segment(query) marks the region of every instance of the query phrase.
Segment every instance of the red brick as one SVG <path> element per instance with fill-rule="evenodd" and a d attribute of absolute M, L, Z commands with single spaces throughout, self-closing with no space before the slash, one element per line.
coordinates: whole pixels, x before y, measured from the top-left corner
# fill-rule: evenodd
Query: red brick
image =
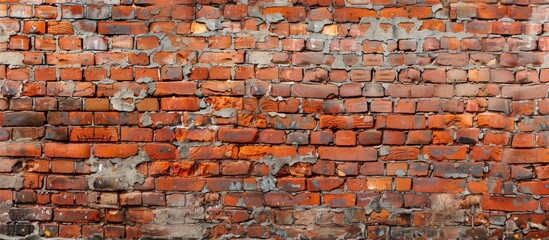
<path fill-rule="evenodd" d="M 264 143 L 278 144 L 283 143 L 286 141 L 285 138 L 285 134 L 283 131 L 277 130 L 265 130 L 259 133 L 259 142 Z"/>
<path fill-rule="evenodd" d="M 478 120 L 477 122 L 479 127 L 493 128 L 496 129 L 513 129 L 514 127 L 514 122 L 512 119 L 502 115 L 498 114 L 483 114 L 478 116 Z"/>
<path fill-rule="evenodd" d="M 55 143 L 44 143 L 44 153 L 46 157 L 56 158 L 60 157 L 65 158 L 90 158 L 90 146 L 87 144 L 77 144 L 69 143 L 71 144 Z"/>
<path fill-rule="evenodd" d="M 306 16 L 306 12 L 304 7 L 268 7 L 263 10 L 263 15 L 274 14 L 280 14 L 289 22 L 296 22 L 304 20 Z"/>
<path fill-rule="evenodd" d="M 265 202 L 268 206 L 280 207 L 299 206 L 315 206 L 320 204 L 320 193 L 301 193 L 294 195 L 289 193 L 281 192 L 270 192 L 265 194 L 264 198 Z"/>
<path fill-rule="evenodd" d="M 500 161 L 502 157 L 502 151 L 501 147 L 491 146 L 474 146 L 471 151 L 470 155 L 470 159 L 473 160 L 479 160 L 496 161 Z"/>
<path fill-rule="evenodd" d="M 343 184 L 345 180 L 338 178 L 311 178 L 307 180 L 307 187 L 309 191 L 329 191 L 340 188 Z"/>
<path fill-rule="evenodd" d="M 169 177 L 156 178 L 156 190 L 173 191 L 191 191 L 198 192 L 203 190 L 205 184 L 205 180 L 199 179 L 187 178 Z"/>
<path fill-rule="evenodd" d="M 400 146 L 396 146 L 394 147 L 390 147 L 387 154 L 382 154 L 380 157 L 381 160 L 413 160 L 418 159 L 419 154 L 420 152 L 419 148 L 413 147 Z"/>
<path fill-rule="evenodd" d="M 242 52 L 204 52 L 200 57 L 198 61 L 201 63 L 211 64 L 216 65 L 222 64 L 223 65 L 234 65 L 238 63 L 243 63 L 244 61 L 244 53 Z"/>
<path fill-rule="evenodd" d="M 32 143 L 7 143 L 3 142 L 5 143 L 0 143 L 0 156 L 9 157 L 39 157 L 41 154 L 41 146 L 40 144 Z"/>
<path fill-rule="evenodd" d="M 305 190 L 306 187 L 304 178 L 281 178 L 277 180 L 277 188 L 280 190 L 288 192 L 296 192 Z"/>
<path fill-rule="evenodd" d="M 338 116 L 324 115 L 320 117 L 320 128 L 325 129 L 325 128 L 340 129 L 365 129 L 373 127 L 373 118 L 370 116 Z"/>
<path fill-rule="evenodd" d="M 352 146 L 356 145 L 356 135 L 354 131 L 347 130 L 343 130 L 341 131 L 337 131 L 335 135 L 335 144 L 341 146 Z"/>
<path fill-rule="evenodd" d="M 248 6 L 246 5 L 225 5 L 224 8 L 223 15 L 225 19 L 236 20 L 241 20 L 245 18 L 248 14 Z"/>
<path fill-rule="evenodd" d="M 31 18 L 33 15 L 33 9 L 32 5 L 15 4 L 10 6 L 10 15 L 8 16 L 15 18 Z"/>
<path fill-rule="evenodd" d="M 536 200 L 526 196 L 507 197 L 497 196 L 483 196 L 481 200 L 481 205 L 482 209 L 500 211 L 505 211 L 509 212 L 518 211 L 533 211 L 538 208 L 539 204 Z"/>
<path fill-rule="evenodd" d="M 100 127 L 90 128 L 86 127 L 86 128 L 77 127 L 71 129 L 70 134 L 70 140 L 74 142 L 88 141 L 97 142 L 109 142 L 118 141 L 119 137 L 118 134 L 118 130 L 115 128 L 98 128 Z"/>
<path fill-rule="evenodd" d="M 61 11 L 63 19 L 64 18 L 82 18 L 84 14 L 84 8 L 83 6 L 73 5 L 70 5 L 66 6 L 61 6 Z"/>
<path fill-rule="evenodd" d="M 241 193 L 228 193 L 224 195 L 222 201 L 224 206 L 242 207 L 249 208 L 258 207 L 263 205 L 262 194 L 263 193 L 257 192 L 245 192 Z"/>
<path fill-rule="evenodd" d="M 133 128 L 127 127 L 122 127 L 121 130 L 121 140 L 124 141 L 128 141 L 145 142 L 152 141 L 152 137 L 153 131 L 150 129 Z"/>
<path fill-rule="evenodd" d="M 135 144 L 97 144 L 93 146 L 93 152 L 94 156 L 101 158 L 128 158 L 128 157 L 136 155 L 138 151 L 138 146 Z"/>
<path fill-rule="evenodd" d="M 9 40 L 9 48 L 13 50 L 29 50 L 30 48 L 30 40 L 28 37 L 22 36 L 11 36 Z"/>
<path fill-rule="evenodd" d="M 91 209 L 65 209 L 59 208 L 54 210 L 54 221 L 63 222 L 76 223 L 80 223 L 95 222 L 99 221 L 101 217 L 101 213 L 97 210 Z"/>
<path fill-rule="evenodd" d="M 405 133 L 401 131 L 385 131 L 383 135 L 383 144 L 390 145 L 403 145 L 405 141 Z"/>
<path fill-rule="evenodd" d="M 170 98 L 162 98 L 161 101 L 161 107 L 163 110 L 170 111 L 176 110 L 179 111 L 195 111 L 200 109 L 199 103 L 199 99 L 198 98 L 190 97 L 174 97 Z"/>
<path fill-rule="evenodd" d="M 324 204 L 327 204 L 331 206 L 329 207 L 336 207 L 334 208 L 341 207 L 350 207 L 355 205 L 356 201 L 356 195 L 354 194 L 325 194 L 323 195 L 324 199 Z"/>
<path fill-rule="evenodd" d="M 87 190 L 88 188 L 88 183 L 84 177 L 79 177 L 55 175 L 51 175 L 47 177 L 46 187 L 47 189 L 60 190 Z"/>
<path fill-rule="evenodd" d="M 25 21 L 24 24 L 23 28 L 23 32 L 27 33 L 28 34 L 33 33 L 38 34 L 42 34 L 46 33 L 46 22 L 44 21 Z M 36 38 L 35 41 L 41 41 L 38 39 L 45 39 L 56 41 L 52 38 Z M 38 49 L 42 49 L 43 48 L 36 45 L 34 46 L 38 48 Z M 48 50 L 55 50 L 55 44 L 53 46 L 54 48 Z M 44 45 L 39 45 L 42 46 Z"/>
<path fill-rule="evenodd" d="M 292 95 L 298 97 L 321 98 L 332 98 L 338 96 L 338 90 L 337 86 L 333 85 L 322 85 L 302 84 L 296 84 L 292 85 Z"/>
<path fill-rule="evenodd" d="M 68 21 L 49 21 L 47 24 L 47 32 L 51 34 L 58 35 L 64 34 L 70 35 L 74 33 L 74 31 L 72 23 Z"/>
<path fill-rule="evenodd" d="M 518 149 L 504 148 L 502 155 L 502 161 L 508 163 L 516 163 L 520 164 L 531 163 L 540 163 L 549 162 L 549 151 L 546 149 Z"/>
<path fill-rule="evenodd" d="M 506 10 L 505 6 L 500 5 L 486 4 L 480 4 L 478 5 L 477 6 L 477 17 L 480 19 L 497 19 L 502 18 L 506 15 Z"/>
<path fill-rule="evenodd" d="M 387 128 L 398 129 L 422 129 L 426 128 L 426 122 L 424 117 L 422 116 L 405 116 L 389 115 L 391 116 L 387 116 L 386 125 L 387 123 Z"/>
<path fill-rule="evenodd" d="M 222 159 L 231 158 L 237 155 L 238 149 L 236 146 L 228 145 L 217 147 L 206 146 L 198 147 L 194 147 L 190 149 L 189 154 L 189 159 L 197 160 L 201 160 Z"/>
<path fill-rule="evenodd" d="M 98 24 L 98 33 L 108 35 L 129 35 L 144 34 L 148 32 L 148 29 L 144 22 L 110 22 L 100 21 Z"/>
<path fill-rule="evenodd" d="M 467 146 L 426 146 L 423 148 L 423 152 L 428 159 L 437 160 L 465 160 L 467 156 L 467 152 L 468 150 Z"/>
<path fill-rule="evenodd" d="M 436 63 L 440 65 L 447 66 L 459 67 L 468 65 L 469 61 L 469 54 L 465 54 L 463 53 L 459 54 L 443 53 L 439 53 L 435 59 Z"/>
<path fill-rule="evenodd" d="M 382 132 L 380 131 L 365 131 L 358 134 L 358 143 L 361 145 L 377 145 L 381 144 L 382 136 Z"/>
<path fill-rule="evenodd" d="M 29 221 L 50 221 L 52 218 L 52 213 L 53 209 L 52 208 L 44 207 L 35 207 L 31 208 L 18 208 L 20 209 L 14 208 L 10 209 L 8 213 L 10 217 L 10 219 L 14 220 Z"/>
<path fill-rule="evenodd" d="M 373 148 L 359 147 L 318 147 L 319 158 L 327 160 L 348 161 L 377 161 L 377 150 Z"/>
<path fill-rule="evenodd" d="M 149 143 L 143 146 L 143 150 L 152 159 L 156 159 L 161 160 L 159 159 L 173 160 L 178 159 L 180 158 L 179 153 L 179 152 L 175 146 L 171 144 L 155 143 Z"/>
<path fill-rule="evenodd" d="M 257 131 L 256 129 L 244 129 L 226 128 L 224 127 L 219 129 L 217 138 L 221 141 L 229 142 L 242 143 L 252 143 L 256 141 L 258 136 Z"/>
<path fill-rule="evenodd" d="M 417 192 L 440 193 L 460 193 L 465 190 L 465 186 L 466 184 L 465 180 L 444 179 L 434 178 L 414 178 L 413 181 L 413 191 Z"/>
<path fill-rule="evenodd" d="M 376 17 L 377 17 L 377 14 L 375 10 L 373 10 L 362 8 L 336 8 L 334 17 L 336 22 L 359 22 L 361 18 Z"/>
<path fill-rule="evenodd" d="M 521 32 L 521 23 L 519 22 L 505 22 L 495 21 L 497 22 L 492 22 L 491 27 L 491 33 L 501 35 L 511 35 L 520 34 Z"/>

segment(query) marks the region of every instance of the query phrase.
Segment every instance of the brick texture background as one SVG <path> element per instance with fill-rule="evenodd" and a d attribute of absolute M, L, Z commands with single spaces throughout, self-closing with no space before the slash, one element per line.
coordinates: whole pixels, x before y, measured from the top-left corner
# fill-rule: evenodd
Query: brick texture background
<path fill-rule="evenodd" d="M 173 238 L 311 238 L 406 239 L 549 238 L 549 84 L 548 0 L 123 0 L 0 0 L 0 235 L 74 238 L 95 236 L 135 239 L 146 236 Z"/>

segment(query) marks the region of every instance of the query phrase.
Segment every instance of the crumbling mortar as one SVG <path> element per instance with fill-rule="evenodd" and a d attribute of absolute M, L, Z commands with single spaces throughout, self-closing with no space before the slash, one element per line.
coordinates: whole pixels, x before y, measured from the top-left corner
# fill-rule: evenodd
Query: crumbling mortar
<path fill-rule="evenodd" d="M 136 168 L 141 163 L 150 161 L 149 156 L 144 151 L 140 151 L 137 155 L 129 157 L 125 159 L 118 158 L 104 159 L 99 160 L 92 156 L 87 161 L 95 171 L 90 175 L 86 177 L 90 189 L 113 190 L 124 190 L 133 189 L 134 184 L 138 183 L 141 184 L 145 181 L 145 177 L 138 172 Z"/>

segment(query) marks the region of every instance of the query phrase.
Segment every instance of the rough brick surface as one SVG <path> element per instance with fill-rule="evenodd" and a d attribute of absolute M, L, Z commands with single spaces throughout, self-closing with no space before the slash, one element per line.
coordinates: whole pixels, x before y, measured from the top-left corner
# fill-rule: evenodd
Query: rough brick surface
<path fill-rule="evenodd" d="M 160 238 L 165 239 L 218 239 L 239 238 L 300 239 L 549 239 L 549 54 L 549 9 L 546 0 L 86 0 L 0 0 L 0 237 L 33 235 L 48 238 L 86 238 L 91 236 L 118 239 Z"/>

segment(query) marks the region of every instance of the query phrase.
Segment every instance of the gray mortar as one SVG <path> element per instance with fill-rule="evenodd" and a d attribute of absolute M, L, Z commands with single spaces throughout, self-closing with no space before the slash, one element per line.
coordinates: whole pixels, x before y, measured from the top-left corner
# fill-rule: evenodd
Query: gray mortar
<path fill-rule="evenodd" d="M 267 14 L 265 17 L 265 21 L 268 23 L 276 23 L 285 20 L 285 19 L 282 14 L 278 13 L 273 13 L 275 14 Z"/>
<path fill-rule="evenodd" d="M 18 190 L 22 188 L 23 187 L 23 183 L 24 177 L 23 179 L 22 173 L 18 173 L 20 174 L 12 175 L 14 176 L 4 175 L 0 176 L 0 189 L 13 189 Z"/>
<path fill-rule="evenodd" d="M 212 106 L 210 106 L 206 103 L 205 98 L 201 98 L 199 104 L 200 109 L 202 109 L 207 111 L 212 108 L 210 107 Z"/>
<path fill-rule="evenodd" d="M 0 234 L 0 239 L 5 240 L 36 240 L 41 239 L 37 232 L 32 234 L 28 235 L 24 237 L 18 237 L 10 236 L 2 234 Z M 38 231 L 38 227 L 36 225 L 35 227 L 35 231 Z"/>
<path fill-rule="evenodd" d="M 83 29 L 81 29 L 79 24 L 77 24 L 73 26 L 74 31 L 74 35 L 79 35 L 77 36 L 83 37 L 98 36 L 95 32 L 90 32 Z M 59 17 L 63 15 L 59 14 L 58 14 Z"/>
<path fill-rule="evenodd" d="M 541 64 L 541 68 L 549 68 L 549 52 L 547 53 L 545 53 L 544 57 L 544 61 L 542 65 Z"/>
<path fill-rule="evenodd" d="M 154 82 L 154 78 L 153 80 L 152 78 L 148 76 L 145 76 L 136 80 L 137 83 L 149 83 Z"/>
<path fill-rule="evenodd" d="M 151 126 L 153 123 L 152 119 L 149 114 L 148 112 L 144 112 L 142 116 L 139 120 L 142 125 L 145 126 Z"/>
<path fill-rule="evenodd" d="M 229 185 L 229 190 L 232 191 L 242 191 L 243 187 L 242 184 L 243 186 L 242 182 L 233 182 L 235 183 L 231 183 L 230 187 Z"/>
<path fill-rule="evenodd" d="M 260 187 L 264 192 L 268 192 L 274 190 L 276 190 L 276 184 L 277 180 L 273 175 L 269 174 L 269 175 L 263 177 L 260 183 Z"/>
<path fill-rule="evenodd" d="M 11 35 L 16 33 L 12 31 L 7 31 L 7 27 L 4 24 L 0 23 L 0 42 L 9 42 L 10 36 Z"/>
<path fill-rule="evenodd" d="M 269 167 L 269 173 L 272 174 L 277 174 L 280 169 L 285 165 L 292 166 L 297 163 L 314 163 L 318 160 L 318 156 L 314 156 L 309 153 L 309 155 L 303 156 L 298 156 L 294 158 L 288 156 L 284 157 L 274 157 L 271 155 L 261 158 L 259 162 L 264 163 Z"/>
<path fill-rule="evenodd" d="M 265 7 L 278 6 L 293 6 L 292 2 L 291 1 L 283 0 L 275 0 L 272 2 L 265 2 Z"/>
<path fill-rule="evenodd" d="M 246 96 L 249 97 L 253 97 L 251 94 L 252 86 L 255 81 L 253 80 L 246 80 Z M 272 88 L 271 84 L 270 86 L 267 87 L 267 90 L 266 90 L 264 95 L 262 96 L 271 96 Z M 260 108 L 256 108 L 255 113 L 259 113 L 261 112 Z M 258 90 L 257 86 L 254 85 L 254 90 L 256 91 Z M 278 79 L 274 80 L 272 81 L 278 83 L 279 83 Z M 278 98 L 275 100 L 280 101 L 282 100 Z"/>
<path fill-rule="evenodd" d="M 516 231 L 514 230 L 519 228 L 516 223 L 512 220 L 509 220 L 505 222 L 505 228 L 506 232 L 515 232 L 513 231 Z"/>
<path fill-rule="evenodd" d="M 8 33 L 4 32 L 4 29 L 0 28 L 0 42 L 9 42 L 10 35 Z"/>
<path fill-rule="evenodd" d="M 205 24 L 210 31 L 214 31 L 218 30 L 223 29 L 222 22 L 221 24 L 221 19 L 211 19 L 199 18 L 201 19 L 197 19 L 194 21 L 199 22 Z"/>
<path fill-rule="evenodd" d="M 438 19 L 448 19 L 449 17 L 449 9 L 442 4 L 436 4 L 431 7 L 432 9 L 432 13 L 434 13 L 434 17 Z"/>
<path fill-rule="evenodd" d="M 23 60 L 24 60 L 24 56 L 22 52 L 0 52 L 0 64 L 5 65 L 16 66 L 20 66 L 24 65 Z"/>
<path fill-rule="evenodd" d="M 195 60 L 193 59 L 197 58 L 197 54 L 194 50 L 189 56 L 187 60 L 188 60 L 186 64 L 183 67 L 183 75 L 185 80 L 189 80 L 188 77 L 191 73 L 192 67 L 193 69 L 193 64 L 191 64 L 192 60 Z"/>
<path fill-rule="evenodd" d="M 379 148 L 379 155 L 382 156 L 386 156 L 390 154 L 390 150 L 388 146 L 383 146 Z"/>
<path fill-rule="evenodd" d="M 297 163 L 309 163 L 313 164 L 317 162 L 319 156 L 313 156 L 310 152 L 305 156 L 297 156 L 293 158 L 289 156 L 283 157 L 275 157 L 270 155 L 263 157 L 258 161 L 261 163 L 265 163 L 269 168 L 269 174 L 263 177 L 260 183 L 260 188 L 265 192 L 276 190 L 276 182 L 277 180 L 274 175 L 276 175 L 284 165 L 292 166 Z"/>
<path fill-rule="evenodd" d="M 147 88 L 148 86 L 147 94 L 148 94 L 152 95 L 156 90 L 156 82 L 148 82 L 147 84 L 146 82 Z M 137 99 L 137 103 L 139 100 L 140 99 Z"/>
<path fill-rule="evenodd" d="M 307 19 L 306 20 L 307 26 L 307 30 L 312 32 L 319 33 L 322 31 L 325 25 L 328 25 L 334 23 L 330 20 L 327 20 L 327 19 L 320 21 L 311 21 Z"/>
<path fill-rule="evenodd" d="M 258 18 L 264 21 L 266 19 L 263 16 L 260 6 L 249 6 L 248 9 L 248 16 Z"/>
<path fill-rule="evenodd" d="M 274 52 L 253 51 L 248 54 L 247 55 L 248 59 L 248 63 L 253 64 L 257 64 L 259 68 L 264 67 L 271 66 L 273 65 L 272 61 L 274 53 Z"/>
<path fill-rule="evenodd" d="M 148 86 L 146 87 L 148 88 L 147 93 L 148 94 L 152 95 L 156 90 L 156 82 L 151 78 L 147 76 L 141 78 L 136 80 L 137 83 L 143 83 Z M 141 97 L 141 94 L 140 95 Z M 146 98 L 146 95 L 145 96 Z"/>
<path fill-rule="evenodd" d="M 145 98 L 148 94 L 142 88 L 138 96 L 135 96 L 134 92 L 129 90 L 125 87 L 122 87 L 122 89 L 114 94 L 114 95 L 115 96 L 109 97 L 111 105 L 112 105 L 115 110 L 120 111 L 124 111 L 129 112 L 134 111 L 135 107 L 136 100 Z M 132 99 L 132 102 L 130 103 L 122 101 L 124 99 Z"/>
<path fill-rule="evenodd" d="M 4 87 L 5 83 L 7 80 L 0 80 L 0 97 L 4 97 L 4 95 L 2 93 L 2 88 Z"/>
<path fill-rule="evenodd" d="M 98 81 L 97 82 L 97 83 L 106 84 L 112 84 L 116 82 L 116 81 L 113 80 L 108 78 L 103 78 L 105 79 L 102 79 Z"/>
<path fill-rule="evenodd" d="M 193 207 L 185 207 L 171 208 L 167 209 L 168 211 L 168 215 L 169 223 L 172 224 L 196 223 L 199 223 L 204 220 L 205 216 L 205 212 L 203 207 L 197 207 L 191 206 Z"/>
<path fill-rule="evenodd" d="M 75 81 L 67 81 L 66 84 L 65 84 L 68 89 L 68 91 L 71 97 L 73 97 L 75 91 L 76 85 L 74 82 Z"/>
<path fill-rule="evenodd" d="M 347 67 L 343 60 L 343 56 L 341 55 L 337 55 L 335 56 L 334 57 L 334 62 L 333 62 L 331 67 L 335 69 L 345 69 Z"/>
<path fill-rule="evenodd" d="M 192 147 L 196 147 L 210 145 L 210 142 L 173 142 L 173 144 L 178 146 L 178 151 L 182 159 L 187 159 L 189 154 L 189 152 Z"/>
<path fill-rule="evenodd" d="M 153 212 L 155 217 L 154 219 L 154 223 L 163 225 L 167 225 L 169 221 L 170 209 L 164 208 L 157 208 L 159 209 L 154 209 Z"/>
<path fill-rule="evenodd" d="M 256 41 L 259 42 L 265 42 L 266 37 L 269 36 L 276 36 L 276 35 L 267 30 L 263 30 L 259 31 L 248 31 L 247 33 L 253 36 Z"/>
<path fill-rule="evenodd" d="M 162 37 L 159 41 L 160 41 L 160 51 L 176 51 L 181 49 L 173 46 L 170 39 L 166 37 Z M 182 38 L 178 37 L 177 39 L 176 37 L 176 42 L 183 42 L 184 44 L 188 44 L 188 40 L 186 38 Z"/>
<path fill-rule="evenodd" d="M 150 160 L 149 156 L 144 152 L 140 152 L 139 155 L 134 156 L 124 159 L 116 158 L 112 159 L 102 160 L 95 162 L 96 169 L 95 173 L 86 177 L 90 189 L 111 190 L 131 190 L 136 183 L 142 184 L 145 180 L 145 176 L 142 175 L 137 171 L 136 166 L 144 162 L 149 162 Z"/>
<path fill-rule="evenodd" d="M 144 237 L 139 238 L 142 240 L 165 239 L 204 239 L 204 230 L 211 227 L 216 224 L 208 224 L 204 223 L 198 224 L 171 224 L 169 223 L 160 227 L 158 224 L 147 224 L 142 226 L 143 233 Z M 147 235 L 152 235 L 149 233 L 154 233 L 160 231 L 164 231 L 169 233 L 168 235 L 160 238 L 154 237 L 147 237 Z"/>
<path fill-rule="evenodd" d="M 11 208 L 12 208 L 13 202 L 14 201 L 8 201 L 0 203 L 0 221 L 4 223 L 10 221 L 9 213 L 8 213 Z"/>
<path fill-rule="evenodd" d="M 215 116 L 224 118 L 228 118 L 232 117 L 236 115 L 236 109 L 232 108 L 223 108 L 218 111 L 214 112 L 214 114 Z"/>

